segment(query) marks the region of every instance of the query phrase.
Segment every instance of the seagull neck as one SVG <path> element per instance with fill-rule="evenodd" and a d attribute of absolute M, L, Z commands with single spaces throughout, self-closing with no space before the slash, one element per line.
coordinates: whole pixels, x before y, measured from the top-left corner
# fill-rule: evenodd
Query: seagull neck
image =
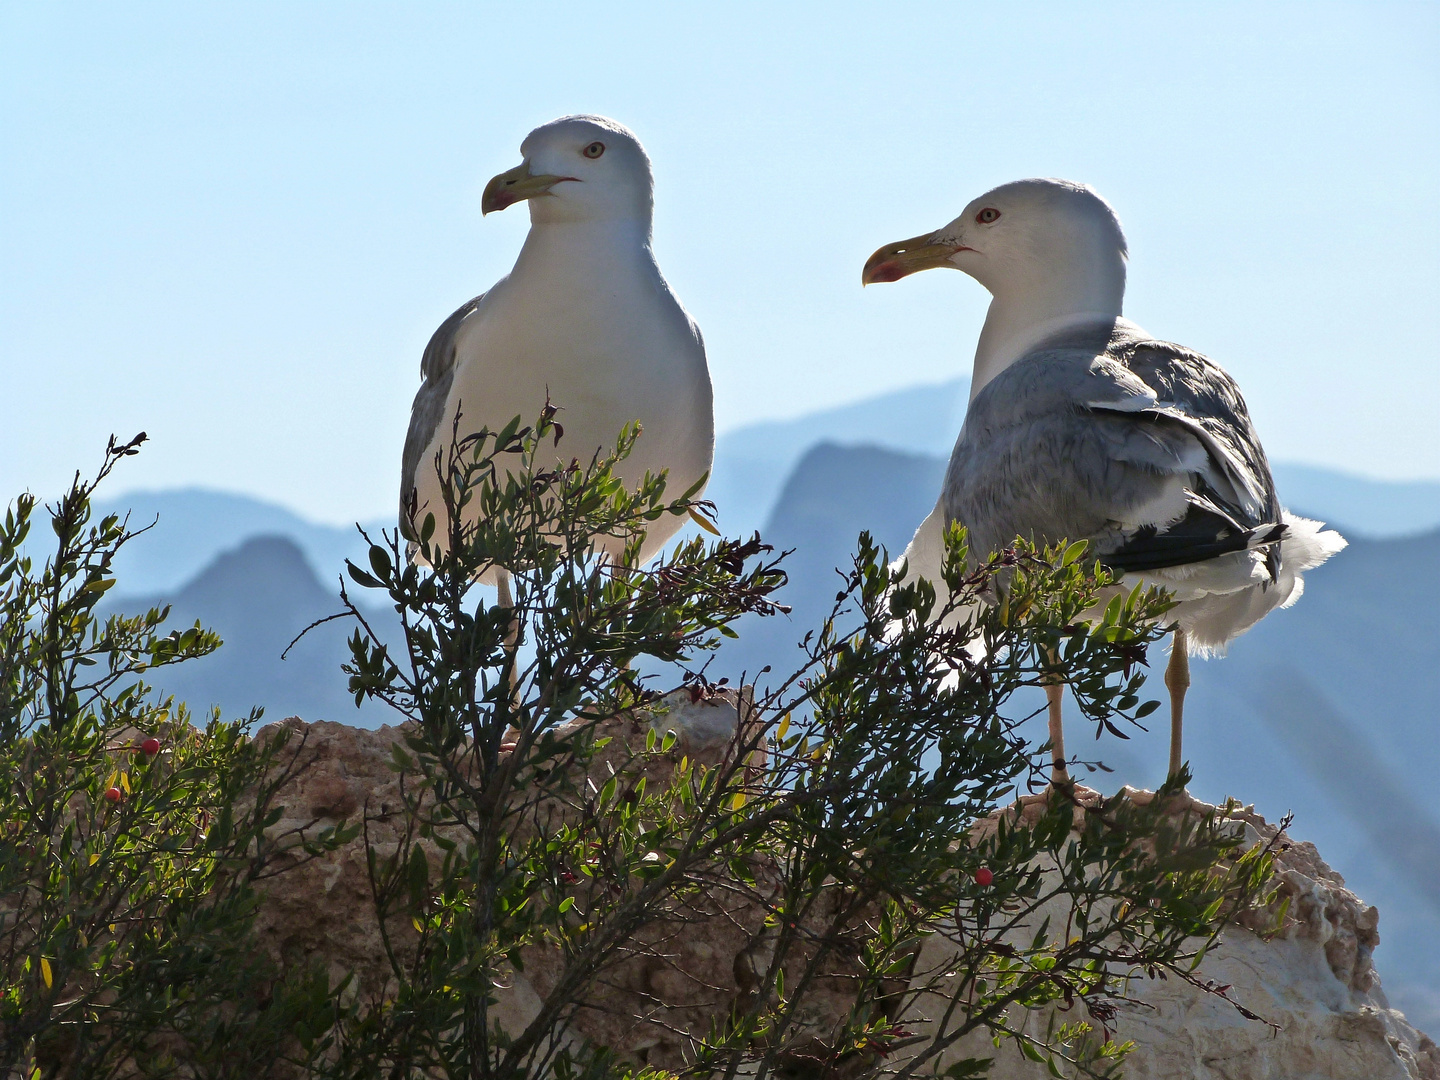
<path fill-rule="evenodd" d="M 541 253 L 573 251 L 584 246 L 597 245 L 612 249 L 628 247 L 649 248 L 651 241 L 651 224 L 648 219 L 625 217 L 608 217 L 599 219 L 538 221 L 533 223 L 522 252 L 529 251 Z"/>
<path fill-rule="evenodd" d="M 999 293 L 992 300 L 976 349 L 970 395 L 972 401 L 986 384 L 1046 339 L 1071 328 L 1119 319 L 1122 312 L 1124 280 L 1122 275 L 1118 289 L 1086 290 L 1083 295 L 1037 297 L 1030 295 L 1023 299 Z"/>

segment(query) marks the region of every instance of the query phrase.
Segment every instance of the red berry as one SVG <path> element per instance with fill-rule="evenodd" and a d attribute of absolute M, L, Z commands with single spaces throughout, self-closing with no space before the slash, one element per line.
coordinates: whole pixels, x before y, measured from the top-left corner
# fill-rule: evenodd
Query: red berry
<path fill-rule="evenodd" d="M 147 755 L 152 757 L 158 753 L 161 747 L 161 744 L 158 738 L 150 737 L 144 741 L 141 747 L 142 751 Z"/>
<path fill-rule="evenodd" d="M 104 797 L 109 801 L 113 803 L 120 801 L 122 797 L 122 793 L 120 789 L 112 786 L 104 792 Z"/>
<path fill-rule="evenodd" d="M 994 879 L 992 871 L 983 867 L 976 871 L 974 877 L 975 883 L 982 887 L 987 887 L 991 885 Z"/>

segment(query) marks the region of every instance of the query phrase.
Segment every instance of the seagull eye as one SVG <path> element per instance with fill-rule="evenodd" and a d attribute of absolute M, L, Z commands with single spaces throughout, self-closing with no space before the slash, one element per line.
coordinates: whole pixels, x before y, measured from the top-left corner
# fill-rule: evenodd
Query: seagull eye
<path fill-rule="evenodd" d="M 997 220 L 1001 215 L 1000 211 L 992 207 L 988 207 L 981 210 L 976 217 L 977 222 L 984 224 L 990 224 Z"/>
<path fill-rule="evenodd" d="M 596 141 L 586 146 L 582 152 L 584 156 L 590 159 L 597 159 L 602 156 L 605 151 L 605 147 L 602 142 Z"/>

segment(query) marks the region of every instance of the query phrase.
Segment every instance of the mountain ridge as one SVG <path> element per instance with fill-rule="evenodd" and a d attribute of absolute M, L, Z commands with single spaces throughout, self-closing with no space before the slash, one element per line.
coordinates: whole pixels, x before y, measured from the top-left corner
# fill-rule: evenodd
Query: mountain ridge
<path fill-rule="evenodd" d="M 252 707 L 261 706 L 270 720 L 292 715 L 370 726 L 389 720 L 388 710 L 370 701 L 357 708 L 340 667 L 351 658 L 347 642 L 354 625 L 344 619 L 310 626 L 342 610 L 337 591 L 326 590 L 300 546 L 290 537 L 261 534 L 219 554 L 178 591 L 119 595 L 101 605 L 101 613 L 136 613 L 169 605 L 168 630 L 198 623 L 218 633 L 224 643 L 216 653 L 181 665 L 156 668 L 149 678 L 159 691 L 187 702 L 198 715 L 217 707 L 227 719 L 246 716 Z M 388 626 L 387 612 L 375 612 L 374 624 Z"/>

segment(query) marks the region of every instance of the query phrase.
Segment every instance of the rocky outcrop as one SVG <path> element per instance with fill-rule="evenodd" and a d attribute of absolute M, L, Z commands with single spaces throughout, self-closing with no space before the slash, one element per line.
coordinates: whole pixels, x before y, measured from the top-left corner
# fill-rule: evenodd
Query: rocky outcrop
<path fill-rule="evenodd" d="M 1309 843 L 1288 844 L 1282 836 L 1276 863 L 1279 890 L 1290 901 L 1282 930 L 1269 939 L 1235 926 L 1203 960 L 1200 977 L 1228 987 L 1228 996 L 1264 1021 L 1247 1020 L 1233 1005 L 1186 982 L 1136 977 L 1115 1020 L 1115 1036 L 1136 1044 L 1124 1067 L 1126 1077 L 1203 1080 L 1440 1080 L 1440 1049 L 1387 1004 L 1371 959 L 1379 937 L 1379 914 L 1349 891 Z M 752 912 L 711 910 L 700 902 L 682 927 L 669 926 L 608 979 L 602 1007 L 582 1012 L 576 1037 L 596 1039 L 652 1064 L 674 1067 L 684 1059 L 688 1031 L 700 1032 L 744 997 L 756 928 Z M 381 1001 L 395 988 L 375 924 L 363 836 L 342 849 L 273 879 L 257 926 L 269 952 L 281 963 L 319 962 L 336 978 L 352 972 L 354 992 L 364 1000 Z M 399 841 L 401 798 L 390 752 L 402 729 L 365 730 L 292 719 L 310 764 L 280 797 L 288 809 L 277 829 L 367 814 L 370 842 L 383 853 Z M 672 695 L 656 713 L 610 723 L 615 740 L 596 767 L 622 767 L 650 729 L 675 729 L 682 739 L 674 754 L 718 755 L 747 703 L 728 693 L 707 701 Z M 501 996 L 502 1023 L 516 1031 L 533 1015 L 555 965 L 536 953 Z M 985 1041 L 955 1048 L 950 1057 L 996 1057 L 991 1076 L 999 1080 L 1048 1076 L 1044 1068 Z M 843 994 L 816 996 L 807 1024 L 822 1031 L 843 1006 Z M 1247 808 L 1231 815 L 1252 841 L 1269 841 L 1278 830 Z M 1036 800 L 1029 798 L 1008 812 L 1040 813 Z M 943 958 L 921 954 L 917 971 L 942 964 Z M 1036 1014 L 1026 1022 L 1042 1030 L 1048 1017 Z M 904 1026 L 923 1031 L 918 1012 Z M 650 1022 L 663 1002 L 663 1023 Z M 651 761 L 657 776 L 668 764 Z"/>
<path fill-rule="evenodd" d="M 1126 1072 L 1130 1077 L 1182 1077 L 1206 1080 L 1241 1078 L 1355 1078 L 1440 1080 L 1440 1051 L 1431 1039 L 1408 1024 L 1400 1012 L 1390 1009 L 1371 959 L 1379 940 L 1379 912 L 1349 891 L 1310 843 L 1289 844 L 1275 860 L 1280 895 L 1290 901 L 1281 933 L 1268 940 L 1236 927 L 1206 956 L 1200 974 L 1230 988 L 1228 995 L 1275 1027 L 1273 1031 L 1245 1018 L 1222 999 L 1197 993 L 1180 983 L 1149 980 L 1135 986 L 1136 1002 L 1123 1008 L 1119 1032 L 1137 1043 Z M 1237 815 L 1259 837 L 1268 841 L 1277 830 L 1249 809 Z"/>
<path fill-rule="evenodd" d="M 689 1044 L 686 1031 L 701 1032 L 747 993 L 747 950 L 760 935 L 764 911 L 710 897 L 696 897 L 680 922 L 649 928 L 625 961 L 606 973 L 605 999 L 582 1011 L 574 1024 L 578 1036 L 623 1049 L 644 1062 L 675 1068 L 683 1065 Z M 300 864 L 277 877 L 263 904 L 256 928 L 272 957 L 283 965 L 319 962 L 334 981 L 351 974 L 353 993 L 363 1001 L 380 1001 L 394 994 L 395 986 L 374 913 L 364 835 L 327 857 Z M 273 828 L 278 832 L 366 816 L 368 841 L 382 858 L 394 852 L 404 825 L 399 778 L 391 766 L 393 745 L 404 740 L 405 728 L 358 729 L 325 721 L 307 725 L 294 717 L 283 723 L 295 729 L 302 770 L 278 799 L 287 809 Z M 667 781 L 682 754 L 706 766 L 717 763 L 749 704 L 748 697 L 724 690 L 704 698 L 680 691 L 641 717 L 610 720 L 599 725 L 594 735 L 611 742 L 593 758 L 590 768 L 601 784 L 613 773 L 624 773 L 631 785 L 643 776 L 650 785 Z M 510 972 L 499 995 L 499 1019 L 508 1031 L 522 1031 L 559 974 L 558 956 L 536 949 L 525 952 L 525 973 Z M 636 758 L 648 730 L 680 736 L 671 755 Z M 391 944 L 401 952 L 413 947 L 416 935 L 405 921 L 390 924 Z M 663 1022 L 655 1022 L 656 1002 L 664 1002 Z"/>
<path fill-rule="evenodd" d="M 1309 842 L 1293 843 L 1248 807 L 1230 813 L 1249 843 L 1276 841 L 1276 906 L 1284 904 L 1285 917 L 1277 934 L 1257 935 L 1263 912 L 1230 929 L 1206 955 L 1196 975 L 1224 989 L 1224 997 L 1179 980 L 1135 977 L 1113 1023 L 1115 1038 L 1136 1044 L 1124 1064 L 1124 1077 L 1139 1080 L 1440 1080 L 1440 1048 L 1388 1005 L 1371 958 L 1379 940 L 1379 912 L 1354 895 Z M 1008 1042 L 997 1051 L 987 1037 L 962 1041 L 939 1064 L 967 1057 L 994 1057 L 990 1080 L 1040 1080 L 1051 1075 L 1044 1066 L 1027 1060 Z M 1010 812 L 1033 817 L 1043 812 L 1043 797 L 1029 797 Z M 1038 1036 L 1053 1017 L 1042 1012 L 1028 1017 L 1023 1029 Z M 943 957 L 921 954 L 920 971 L 943 967 Z M 1150 802 L 1151 792 L 1129 790 L 1136 803 Z M 1216 809 L 1192 799 L 1185 809 L 1202 812 Z M 1077 794 L 1081 802 L 1100 800 L 1082 787 Z M 1237 1005 L 1260 1019 L 1247 1019 Z"/>

